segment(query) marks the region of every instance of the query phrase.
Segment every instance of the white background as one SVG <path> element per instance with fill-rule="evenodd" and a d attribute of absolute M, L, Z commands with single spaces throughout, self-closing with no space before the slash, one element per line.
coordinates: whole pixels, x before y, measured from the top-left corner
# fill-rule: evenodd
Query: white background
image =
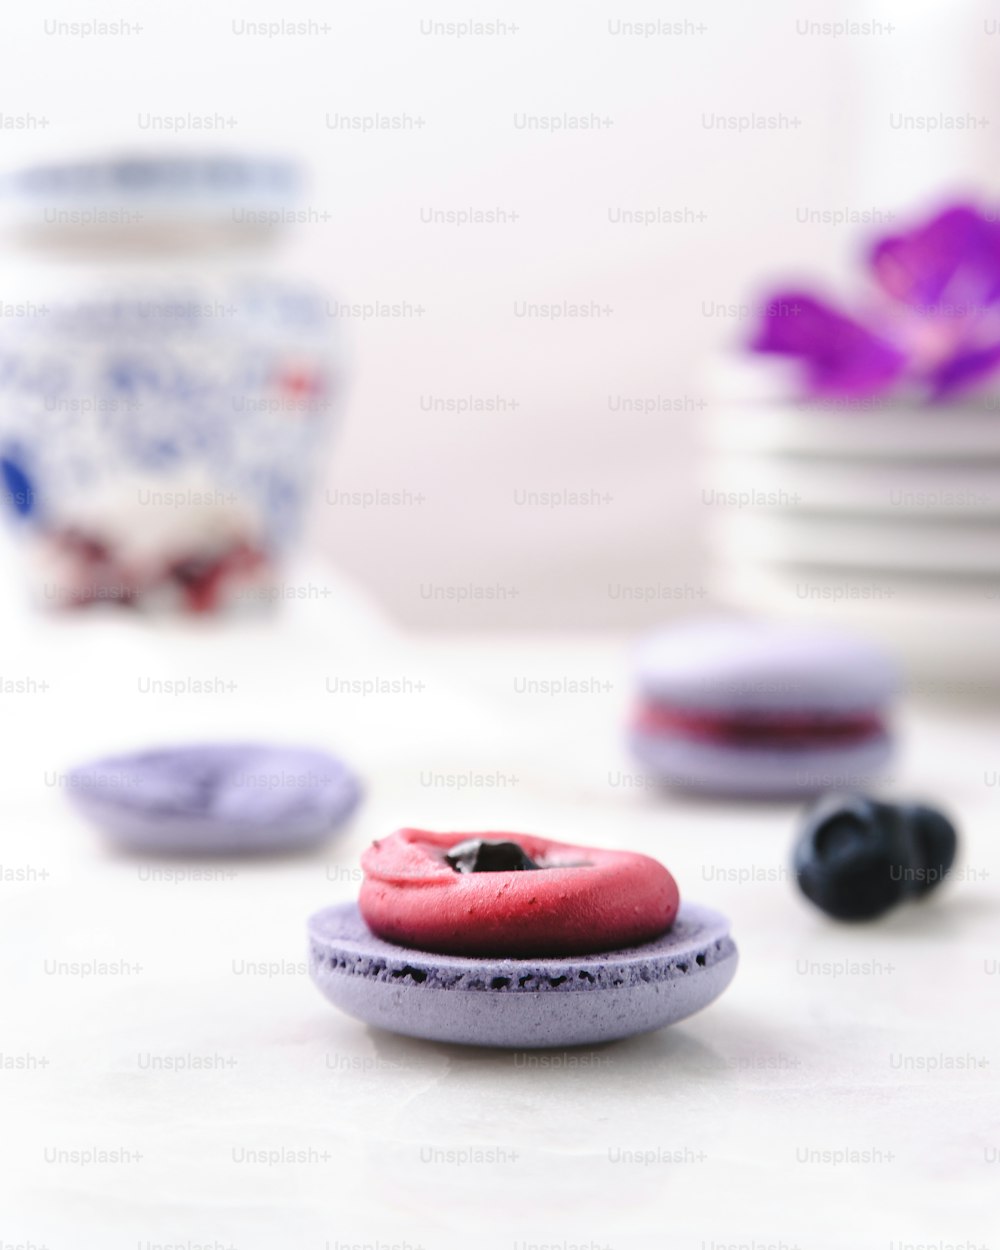
<path fill-rule="evenodd" d="M 453 626 L 630 622 L 662 616 L 702 583 L 698 425 L 713 397 L 705 354 L 748 337 L 748 316 L 704 311 L 745 304 L 781 276 L 808 274 L 849 290 L 859 281 L 850 265 L 871 228 L 799 222 L 811 211 L 921 214 L 953 190 L 997 191 L 996 8 L 987 2 L 743 3 L 733 0 L 679 4 L 548 0 L 500 5 L 369 0 L 361 4 L 61 3 L 7 7 L 0 49 L 0 109 L 10 118 L 48 119 L 31 130 L 0 129 L 0 164 L 102 149 L 140 150 L 152 144 L 292 153 L 315 175 L 303 205 L 313 218 L 297 235 L 296 260 L 345 300 L 407 302 L 424 314 L 352 323 L 356 373 L 347 422 L 320 490 L 408 490 L 424 500 L 409 507 L 317 508 L 317 539 L 405 621 Z M 593 319 L 555 324 L 514 315 L 521 302 L 592 304 L 614 311 Z M 327 127 L 335 114 L 408 116 L 425 124 L 397 133 L 347 133 Z M 892 129 L 891 115 L 942 114 L 986 119 L 968 129 L 930 134 Z M 550 135 L 518 128 L 518 117 L 567 114 L 611 120 L 611 126 Z M 46 23 L 99 18 L 139 24 L 141 32 L 101 38 L 46 32 Z M 421 213 L 468 208 L 519 214 L 506 224 L 457 227 L 422 223 Z M 593 491 L 610 502 L 551 509 L 515 505 L 523 491 Z M 190 114 L 223 118 L 220 129 L 176 135 L 142 129 L 142 118 Z M 424 33 L 424 24 L 472 20 L 504 22 L 517 33 L 468 38 Z M 648 605 L 620 599 L 609 586 L 652 583 L 678 588 L 679 601 Z M 498 397 L 517 408 L 466 414 L 422 411 L 431 400 Z M 706 117 L 783 116 L 789 128 L 739 133 L 706 127 Z M 613 225 L 618 209 L 705 215 L 679 224 Z M 469 585 L 499 588 L 491 599 L 458 606 L 426 589 Z M 271 37 L 240 32 L 248 22 L 306 22 L 308 34 Z M 875 34 L 838 37 L 805 25 L 847 19 L 878 24 Z M 616 35 L 617 22 L 680 24 L 683 34 Z M 681 409 L 644 414 L 619 410 L 622 397 Z"/>

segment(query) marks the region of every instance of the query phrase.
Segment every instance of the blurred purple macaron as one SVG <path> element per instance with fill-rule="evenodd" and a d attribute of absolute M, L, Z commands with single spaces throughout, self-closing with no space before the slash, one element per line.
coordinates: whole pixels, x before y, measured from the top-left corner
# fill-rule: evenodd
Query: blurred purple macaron
<path fill-rule="evenodd" d="M 673 787 L 721 795 L 776 796 L 808 795 L 835 788 L 862 789 L 876 781 L 892 754 L 893 742 L 886 713 L 900 683 L 896 665 L 882 649 L 862 637 L 808 624 L 714 618 L 688 620 L 653 633 L 640 644 L 636 658 L 638 701 L 628 735 L 632 753 L 653 778 Z"/>
<path fill-rule="evenodd" d="M 68 792 L 75 808 L 113 844 L 124 850 L 165 854 L 252 854 L 302 850 L 320 845 L 346 821 L 360 801 L 362 790 L 356 775 L 340 760 L 315 749 L 244 743 L 228 744 L 215 743 L 161 748 L 107 758 L 74 768 L 68 777 Z"/>

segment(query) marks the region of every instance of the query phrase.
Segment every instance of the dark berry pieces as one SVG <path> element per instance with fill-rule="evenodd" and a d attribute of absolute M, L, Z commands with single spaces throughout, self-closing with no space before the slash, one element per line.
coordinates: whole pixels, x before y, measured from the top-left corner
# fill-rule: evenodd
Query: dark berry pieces
<path fill-rule="evenodd" d="M 823 797 L 805 811 L 794 851 L 794 867 L 801 891 L 824 912 L 840 920 L 874 919 L 908 897 L 922 896 L 942 881 L 954 862 L 958 840 L 951 822 L 937 810 L 914 804 L 896 805 L 880 802 L 863 795 L 831 795 Z"/>
<path fill-rule="evenodd" d="M 520 871 L 537 869 L 539 865 L 532 861 L 520 845 L 512 841 L 494 841 L 479 839 L 471 839 L 454 846 L 445 856 L 446 862 L 456 871 L 462 873 Z"/>

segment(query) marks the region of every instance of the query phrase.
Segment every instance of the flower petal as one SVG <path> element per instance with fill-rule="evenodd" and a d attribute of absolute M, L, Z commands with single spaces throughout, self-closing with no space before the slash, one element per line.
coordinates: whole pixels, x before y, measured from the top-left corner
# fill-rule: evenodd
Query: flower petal
<path fill-rule="evenodd" d="M 875 279 L 886 293 L 898 300 L 917 306 L 927 315 L 962 316 L 977 313 L 1000 297 L 1000 226 L 971 206 L 956 205 L 939 214 L 924 225 L 908 233 L 881 239 L 872 249 L 870 263 Z"/>
<path fill-rule="evenodd" d="M 982 380 L 997 369 L 1000 364 L 1000 342 L 992 345 L 968 350 L 951 356 L 932 372 L 929 378 L 934 399 L 945 398 Z"/>
<path fill-rule="evenodd" d="M 805 367 L 808 386 L 813 394 L 848 396 L 869 395 L 884 390 L 901 376 L 906 362 L 903 353 L 860 323 L 842 314 L 823 302 L 799 292 L 782 292 L 773 296 L 766 305 L 763 322 L 750 350 L 758 352 L 798 357 Z"/>

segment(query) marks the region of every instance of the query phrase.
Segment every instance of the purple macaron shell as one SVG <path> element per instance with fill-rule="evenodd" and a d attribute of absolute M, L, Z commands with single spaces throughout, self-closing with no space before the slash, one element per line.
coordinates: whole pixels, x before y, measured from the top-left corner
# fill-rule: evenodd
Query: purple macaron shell
<path fill-rule="evenodd" d="M 337 1007 L 367 1023 L 405 1035 L 445 1042 L 493 1047 L 537 1048 L 596 1043 L 624 1038 L 679 1021 L 709 1004 L 727 987 L 736 970 L 737 954 L 725 917 L 706 908 L 684 902 L 671 931 L 655 941 L 625 950 L 569 958 L 487 959 L 444 955 L 409 949 L 382 941 L 368 929 L 354 903 L 326 908 L 309 919 L 310 969 L 316 985 Z"/>
<path fill-rule="evenodd" d="M 831 790 L 866 790 L 879 781 L 894 750 L 890 738 L 884 732 L 851 745 L 787 749 L 736 746 L 635 729 L 628 738 L 631 752 L 654 779 L 677 789 L 735 797 L 764 798 L 806 797 Z"/>
<path fill-rule="evenodd" d="M 219 854 L 303 849 L 321 843 L 350 815 L 362 795 L 356 776 L 339 760 L 317 750 L 251 744 L 206 744 L 155 750 L 109 758 L 76 768 L 69 776 L 69 794 L 77 809 L 115 844 L 134 851 Z"/>
<path fill-rule="evenodd" d="M 877 646 L 855 635 L 799 623 L 780 623 L 740 618 L 690 619 L 655 632 L 640 642 L 635 656 L 638 687 L 645 699 L 688 710 L 730 712 L 739 710 L 842 713 L 881 709 L 898 691 L 901 679 L 892 658 Z"/>

